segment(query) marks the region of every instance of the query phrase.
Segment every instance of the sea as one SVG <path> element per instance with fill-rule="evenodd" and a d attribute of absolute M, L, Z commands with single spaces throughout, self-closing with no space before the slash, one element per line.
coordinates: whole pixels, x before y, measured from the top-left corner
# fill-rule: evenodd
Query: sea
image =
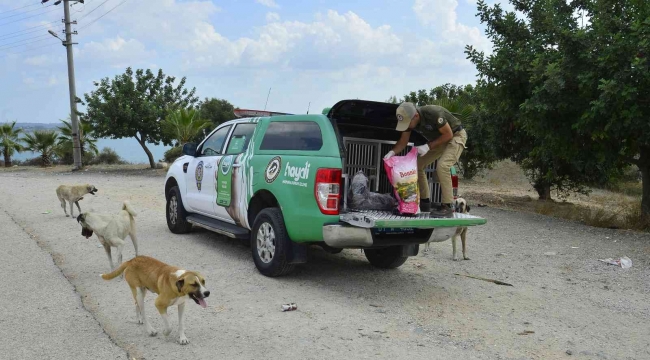
<path fill-rule="evenodd" d="M 135 138 L 109 139 L 101 138 L 97 140 L 97 146 L 100 151 L 106 147 L 110 148 L 116 152 L 124 161 L 134 164 L 148 164 L 149 162 L 146 154 Z M 163 144 L 157 145 L 146 143 L 148 148 L 154 156 L 154 161 L 162 160 L 164 156 L 164 152 L 170 149 L 172 147 L 161 145 Z M 21 152 L 13 155 L 11 159 L 20 160 L 24 160 L 33 158 L 39 156 L 39 154 L 31 152 Z"/>

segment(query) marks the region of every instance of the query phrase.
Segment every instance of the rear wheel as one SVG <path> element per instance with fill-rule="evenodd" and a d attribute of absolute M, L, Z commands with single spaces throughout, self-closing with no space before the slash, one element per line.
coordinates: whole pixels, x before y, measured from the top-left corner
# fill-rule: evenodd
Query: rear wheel
<path fill-rule="evenodd" d="M 259 213 L 255 219 L 251 235 L 251 249 L 254 262 L 259 272 L 264 275 L 270 277 L 275 277 L 284 275 L 292 271 L 296 267 L 288 262 L 288 257 L 291 245 L 292 245 L 287 233 L 282 213 L 279 208 L 266 208 Z"/>
<path fill-rule="evenodd" d="M 376 249 L 365 249 L 364 253 L 369 262 L 375 267 L 385 269 L 391 269 L 396 268 L 404 264 L 408 258 L 408 256 L 403 256 L 401 246 L 393 246 L 389 247 Z"/>
<path fill-rule="evenodd" d="M 168 228 L 172 233 L 179 234 L 191 232 L 192 224 L 186 221 L 187 213 L 183 205 L 182 200 L 178 186 L 175 186 L 170 189 L 167 197 L 166 212 L 166 216 Z"/>

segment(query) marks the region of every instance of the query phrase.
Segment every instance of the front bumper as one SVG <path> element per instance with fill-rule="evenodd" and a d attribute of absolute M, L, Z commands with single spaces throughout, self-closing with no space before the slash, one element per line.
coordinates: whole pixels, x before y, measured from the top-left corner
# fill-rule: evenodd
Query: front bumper
<path fill-rule="evenodd" d="M 364 228 L 351 225 L 344 223 L 337 223 L 335 224 L 328 224 L 323 226 L 323 238 L 325 243 L 329 246 L 335 248 L 367 248 L 387 246 L 416 244 L 420 244 L 428 242 L 441 242 L 450 239 L 456 231 L 457 227 L 443 227 L 432 229 L 410 229 L 406 228 L 398 229 L 390 229 L 391 236 L 387 238 L 377 233 L 377 229 Z M 423 233 L 428 236 L 422 236 Z M 413 234 L 418 231 L 417 235 Z"/>

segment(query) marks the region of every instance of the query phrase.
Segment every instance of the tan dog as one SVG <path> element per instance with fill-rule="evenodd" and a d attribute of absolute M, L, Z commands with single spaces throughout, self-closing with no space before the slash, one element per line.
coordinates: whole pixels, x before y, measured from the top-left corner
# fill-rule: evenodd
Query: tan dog
<path fill-rule="evenodd" d="M 208 307 L 205 300 L 211 292 L 205 288 L 205 278 L 197 272 L 184 270 L 166 264 L 156 259 L 145 256 L 138 256 L 120 265 L 114 272 L 100 275 L 105 280 L 110 280 L 124 273 L 125 278 L 131 289 L 136 306 L 136 316 L 139 324 L 144 323 L 147 333 L 151 336 L 157 336 L 157 331 L 153 329 L 145 315 L 144 300 L 147 290 L 157 294 L 155 305 L 163 320 L 165 328 L 163 334 L 167 336 L 172 332 L 168 321 L 167 308 L 174 305 L 178 305 L 179 329 L 179 342 L 183 345 L 190 343 L 185 335 L 184 313 L 185 303 L 189 298 L 204 308 Z"/>
<path fill-rule="evenodd" d="M 88 184 L 83 185 L 61 185 L 57 187 L 56 192 L 57 196 L 66 215 L 66 217 L 70 216 L 74 217 L 73 208 L 73 202 L 77 207 L 81 214 L 81 210 L 78 201 L 82 200 L 84 195 L 87 194 L 95 195 L 98 190 L 95 186 Z M 66 209 L 66 199 L 70 204 L 70 209 L 71 213 L 69 216 Z"/>
<path fill-rule="evenodd" d="M 89 239 L 95 232 L 100 242 L 104 246 L 110 265 L 109 272 L 114 269 L 111 253 L 111 247 L 116 247 L 118 256 L 118 264 L 122 263 L 122 253 L 126 236 L 129 235 L 134 245 L 136 257 L 138 254 L 138 246 L 136 234 L 136 226 L 134 218 L 136 213 L 128 201 L 124 201 L 121 211 L 117 214 L 102 214 L 91 212 L 84 212 L 77 217 L 77 221 L 82 225 L 82 235 Z"/>
<path fill-rule="evenodd" d="M 467 227 L 458 227 L 452 237 L 453 255 L 453 260 L 458 261 L 459 259 L 457 255 L 457 238 L 460 236 L 462 244 L 462 248 L 463 256 L 464 260 L 471 260 L 467 255 L 466 241 Z M 470 209 L 470 208 L 465 199 L 458 197 L 455 201 L 454 207 L 456 213 L 468 214 Z M 425 253 L 429 251 L 430 242 L 425 243 Z"/>

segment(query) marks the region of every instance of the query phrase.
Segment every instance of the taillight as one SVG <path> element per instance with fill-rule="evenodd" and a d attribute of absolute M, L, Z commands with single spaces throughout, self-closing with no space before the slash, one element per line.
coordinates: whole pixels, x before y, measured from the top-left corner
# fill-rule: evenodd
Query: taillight
<path fill-rule="evenodd" d="M 317 170 L 315 184 L 315 197 L 320 210 L 323 214 L 330 215 L 339 215 L 339 204 L 341 193 L 342 170 L 340 169 L 321 168 Z"/>

